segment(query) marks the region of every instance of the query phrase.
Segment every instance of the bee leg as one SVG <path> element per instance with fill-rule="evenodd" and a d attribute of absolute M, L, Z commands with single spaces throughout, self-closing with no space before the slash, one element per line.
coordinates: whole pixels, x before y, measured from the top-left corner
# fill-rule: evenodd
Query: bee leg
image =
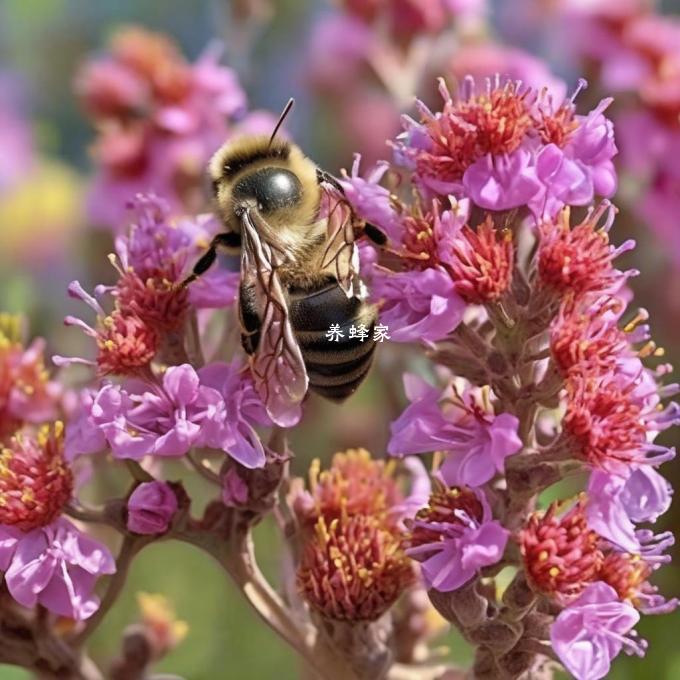
<path fill-rule="evenodd" d="M 231 251 L 240 248 L 241 240 L 240 234 L 233 232 L 220 233 L 214 236 L 206 252 L 200 258 L 195 265 L 191 273 L 181 284 L 182 288 L 186 287 L 209 269 L 215 262 L 217 255 L 216 251 L 218 247 L 222 247 Z"/>
<path fill-rule="evenodd" d="M 335 177 L 326 171 L 317 168 L 317 182 L 320 184 L 324 182 L 330 184 L 338 191 L 344 196 L 345 192 L 343 187 Z"/>
<path fill-rule="evenodd" d="M 377 245 L 384 246 L 387 242 L 387 237 L 385 233 L 373 224 L 365 223 L 363 232 L 367 238 Z"/>

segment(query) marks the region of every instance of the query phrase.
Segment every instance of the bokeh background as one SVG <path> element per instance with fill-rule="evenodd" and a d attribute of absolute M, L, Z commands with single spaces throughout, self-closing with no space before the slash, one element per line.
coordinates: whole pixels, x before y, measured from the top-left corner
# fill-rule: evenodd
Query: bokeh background
<path fill-rule="evenodd" d="M 121 25 L 136 24 L 167 34 L 191 61 L 213 40 L 224 43 L 224 62 L 236 70 L 252 108 L 278 112 L 290 95 L 298 102 L 287 124 L 290 135 L 319 163 L 334 173 L 351 164 L 353 151 L 360 151 L 370 160 L 389 156 L 383 141 L 397 131 L 399 111 L 409 110 L 414 89 L 427 99 L 434 97 L 433 73 L 425 71 L 413 89 L 406 72 L 393 77 L 365 72 L 359 61 L 364 36 L 350 31 L 333 33 L 332 22 L 342 11 L 323 0 L 117 0 L 3 0 L 0 4 L 0 311 L 23 313 L 29 318 L 32 334 L 47 337 L 50 353 L 72 347 L 74 335 L 62 328 L 61 319 L 71 308 L 64 289 L 75 277 L 94 285 L 110 277 L 105 256 L 111 246 L 111 233 L 93 224 L 84 206 L 93 165 L 90 150 L 95 134 L 73 92 L 74 78 L 83 61 L 104 50 L 108 39 Z M 103 663 L 114 654 L 122 629 L 137 616 L 136 591 L 165 592 L 189 627 L 188 636 L 158 668 L 192 680 L 298 677 L 294 655 L 259 623 L 217 566 L 188 547 L 162 544 L 149 548 L 135 563 L 126 591 L 92 641 L 93 656 Z M 512 0 L 477 11 L 435 41 L 435 68 L 450 78 L 470 70 L 518 68 L 563 78 L 570 90 L 584 70 L 595 83 L 582 97 L 584 107 L 598 99 L 599 56 L 574 48 L 580 36 L 568 27 L 560 0 Z M 636 210 L 657 168 L 631 172 L 630 152 L 621 167 L 621 213 L 613 234 L 617 243 L 632 235 L 640 244 L 625 263 L 643 272 L 632 284 L 639 304 L 651 312 L 655 340 L 677 364 L 680 358 L 680 172 L 664 184 L 666 195 L 654 203 L 664 214 Z M 304 429 L 294 434 L 295 470 L 302 475 L 312 457 L 327 458 L 336 450 L 361 444 L 380 456 L 386 443 L 387 425 L 400 406 L 398 361 L 386 345 L 377 372 L 347 405 L 339 410 L 314 401 Z M 646 660 L 620 659 L 610 678 L 680 678 L 679 612 L 670 616 L 645 618 L 638 631 L 652 643 Z M 260 558 L 267 574 L 275 580 L 279 565 L 276 533 L 266 521 L 257 531 Z M 656 7 L 674 27 L 675 62 L 669 61 L 680 84 L 679 3 L 669 1 Z M 665 568 L 662 587 L 668 596 L 680 596 L 680 566 Z M 613 111 L 640 107 L 634 82 L 623 88 Z M 649 4 L 624 0 L 593 3 L 594 8 L 620 17 L 627 7 Z M 463 642 L 450 635 L 440 641 L 461 662 L 470 654 Z M 663 529 L 678 526 L 679 503 L 663 519 Z M 0 680 L 25 678 L 25 673 L 0 666 Z M 670 463 L 663 472 L 680 484 L 680 464 Z M 118 480 L 114 473 L 103 483 L 106 491 L 114 494 Z M 192 480 L 194 499 L 208 493 L 199 480 Z M 401 35 L 400 51 L 410 40 Z"/>

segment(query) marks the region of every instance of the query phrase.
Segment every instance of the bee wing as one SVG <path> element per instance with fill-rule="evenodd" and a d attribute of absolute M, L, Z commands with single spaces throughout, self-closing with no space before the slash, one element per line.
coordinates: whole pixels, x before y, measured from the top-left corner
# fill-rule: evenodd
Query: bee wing
<path fill-rule="evenodd" d="M 254 210 L 245 208 L 241 216 L 243 242 L 241 262 L 241 274 L 244 284 L 253 286 L 256 296 L 260 297 L 258 308 L 264 310 L 261 317 L 260 341 L 250 360 L 252 373 L 256 389 L 261 398 L 272 421 L 283 427 L 289 427 L 298 422 L 301 411 L 301 403 L 307 393 L 308 379 L 302 355 L 290 322 L 286 297 L 276 270 L 282 261 L 281 256 L 259 237 L 257 224 L 265 220 Z"/>
<path fill-rule="evenodd" d="M 355 242 L 356 216 L 345 196 L 332 184 L 328 182 L 321 182 L 322 193 L 320 211 L 321 216 L 327 220 L 327 238 L 321 265 L 322 269 L 328 271 L 334 275 L 348 297 L 358 296 L 360 284 L 358 277 L 359 273 L 359 254 Z"/>

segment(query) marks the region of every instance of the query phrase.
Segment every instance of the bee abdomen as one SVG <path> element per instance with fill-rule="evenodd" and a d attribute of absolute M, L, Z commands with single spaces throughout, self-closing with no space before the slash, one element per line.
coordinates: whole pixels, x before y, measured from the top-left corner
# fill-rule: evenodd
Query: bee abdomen
<path fill-rule="evenodd" d="M 375 345 L 373 332 L 376 316 L 375 309 L 356 297 L 348 297 L 336 282 L 323 290 L 291 299 L 291 319 L 307 370 L 310 389 L 327 398 L 340 401 L 351 395 L 362 382 L 371 366 Z M 367 329 L 367 337 L 350 337 L 350 329 L 362 325 Z M 338 326 L 338 333 L 331 338 L 327 335 L 331 325 Z"/>

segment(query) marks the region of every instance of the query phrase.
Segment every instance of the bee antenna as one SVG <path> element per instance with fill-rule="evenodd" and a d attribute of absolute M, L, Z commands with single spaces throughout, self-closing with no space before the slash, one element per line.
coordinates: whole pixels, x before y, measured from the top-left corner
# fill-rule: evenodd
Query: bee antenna
<path fill-rule="evenodd" d="M 285 120 L 291 109 L 293 108 L 295 101 L 293 98 L 290 98 L 287 103 L 282 112 L 278 120 L 270 138 L 268 146 L 270 146 L 274 140 L 278 131 Z"/>

